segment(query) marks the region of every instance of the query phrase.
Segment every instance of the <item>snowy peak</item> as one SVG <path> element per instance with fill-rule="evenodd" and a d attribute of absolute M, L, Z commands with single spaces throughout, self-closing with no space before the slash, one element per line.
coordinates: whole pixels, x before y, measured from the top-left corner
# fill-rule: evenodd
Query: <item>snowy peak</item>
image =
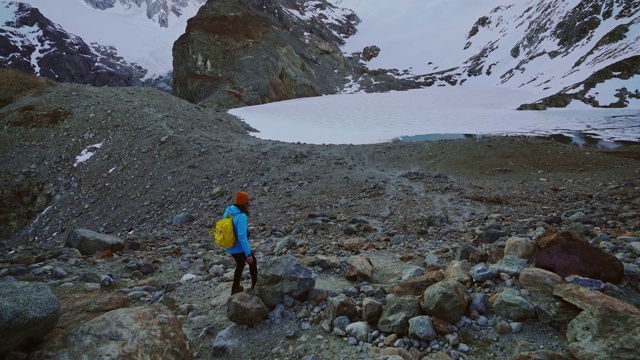
<path fill-rule="evenodd" d="M 0 2 L 0 68 L 16 69 L 31 74 L 45 77 L 62 82 L 72 82 L 89 84 L 97 86 L 117 86 L 140 85 L 144 70 L 136 65 L 129 63 L 117 56 L 114 48 L 92 44 L 87 44 L 79 37 L 69 33 L 48 19 L 37 9 L 21 2 Z"/>
<path fill-rule="evenodd" d="M 138 8 L 146 8 L 146 15 L 148 19 L 152 20 L 166 29 L 169 25 L 171 14 L 177 18 L 181 17 L 185 8 L 194 5 L 198 7 L 205 3 L 207 0 L 83 0 L 90 6 L 96 9 L 103 10 L 111 9 L 120 6 L 125 12 L 131 10 L 134 6 Z"/>
<path fill-rule="evenodd" d="M 614 0 L 605 2 L 598 0 L 568 1 L 531 0 L 526 2 L 496 7 L 491 13 L 478 19 L 469 32 L 464 48 L 470 55 L 463 65 L 459 80 L 463 82 L 476 83 L 485 82 L 537 91 L 543 95 L 548 95 L 574 87 L 600 70 L 629 58 L 640 55 L 640 1 Z"/>

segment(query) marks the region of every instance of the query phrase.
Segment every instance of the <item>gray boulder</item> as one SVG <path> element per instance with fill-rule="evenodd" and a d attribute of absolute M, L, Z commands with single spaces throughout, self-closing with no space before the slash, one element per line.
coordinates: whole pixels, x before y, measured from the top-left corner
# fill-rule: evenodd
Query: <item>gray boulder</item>
<path fill-rule="evenodd" d="M 327 307 L 326 314 L 327 320 L 332 321 L 341 316 L 345 316 L 354 321 L 357 316 L 357 308 L 351 299 L 344 294 L 341 294 L 329 300 Z"/>
<path fill-rule="evenodd" d="M 362 303 L 362 316 L 363 320 L 373 325 L 377 324 L 381 315 L 383 311 L 383 305 L 378 301 L 372 298 L 365 298 Z"/>
<path fill-rule="evenodd" d="M 309 269 L 303 266 L 298 259 L 291 255 L 272 258 L 266 261 L 260 270 L 259 275 L 258 282 L 255 289 L 255 293 L 269 309 L 273 309 L 277 304 L 282 302 L 284 295 L 288 295 L 297 300 L 305 300 L 309 292 L 315 285 L 316 275 Z"/>
<path fill-rule="evenodd" d="M 55 327 L 61 314 L 61 309 L 57 299 L 48 285 L 41 283 L 34 283 L 17 281 L 5 282 L 0 283 L 0 359 L 4 357 L 7 352 L 20 349 L 26 346 L 36 344 Z"/>
<path fill-rule="evenodd" d="M 417 298 L 410 296 L 404 297 L 394 297 L 388 300 L 378 323 L 378 328 L 382 331 L 390 333 L 403 334 L 407 334 L 409 329 L 409 319 L 414 317 L 420 315 L 420 304 Z"/>
<path fill-rule="evenodd" d="M 497 271 L 501 273 L 505 273 L 511 276 L 515 276 L 528 266 L 527 260 L 518 257 L 513 255 L 506 255 L 500 260 L 496 263 L 491 265 L 490 268 Z"/>
<path fill-rule="evenodd" d="M 237 341 L 233 335 L 233 331 L 237 325 L 233 324 L 218 333 L 213 343 L 213 354 L 219 356 L 225 353 L 230 353 Z"/>
<path fill-rule="evenodd" d="M 77 229 L 69 233 L 65 242 L 65 246 L 68 247 L 77 249 L 83 255 L 92 255 L 110 248 L 113 251 L 122 249 L 124 245 L 124 241 L 117 237 L 99 233 L 85 229 Z"/>
<path fill-rule="evenodd" d="M 493 308 L 496 313 L 509 319 L 517 321 L 523 321 L 528 319 L 532 319 L 536 317 L 536 310 L 534 306 L 520 295 L 516 290 L 510 289 L 504 289 L 496 298 L 493 304 Z"/>
<path fill-rule="evenodd" d="M 452 324 L 457 322 L 466 311 L 470 301 L 470 296 L 465 286 L 454 280 L 446 280 L 433 285 L 428 288 L 424 291 L 424 297 L 422 303 L 422 309 L 428 315 L 438 317 Z"/>
<path fill-rule="evenodd" d="M 409 319 L 409 335 L 411 338 L 423 340 L 430 341 L 436 338 L 437 334 L 432 321 L 429 316 L 417 316 Z"/>
<path fill-rule="evenodd" d="M 370 330 L 369 324 L 365 322 L 356 322 L 350 324 L 346 326 L 346 333 L 351 336 L 355 338 L 359 341 L 365 342 L 367 341 Z"/>

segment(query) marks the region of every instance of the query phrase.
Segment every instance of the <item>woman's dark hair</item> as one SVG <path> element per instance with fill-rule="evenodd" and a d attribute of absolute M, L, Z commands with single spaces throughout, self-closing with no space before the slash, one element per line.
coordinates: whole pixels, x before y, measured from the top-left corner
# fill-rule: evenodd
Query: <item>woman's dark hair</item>
<path fill-rule="evenodd" d="M 235 205 L 239 210 L 248 216 L 250 215 L 249 210 L 248 203 L 246 204 L 241 205 L 235 204 Z"/>

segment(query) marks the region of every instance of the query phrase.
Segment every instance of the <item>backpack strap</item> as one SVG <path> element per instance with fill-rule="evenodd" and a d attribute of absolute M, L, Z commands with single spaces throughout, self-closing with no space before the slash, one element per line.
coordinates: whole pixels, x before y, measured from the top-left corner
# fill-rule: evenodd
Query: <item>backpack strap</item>
<path fill-rule="evenodd" d="M 231 216 L 231 214 L 227 213 L 227 217 L 232 219 L 233 231 L 237 241 L 238 238 L 237 229 L 237 227 L 235 217 Z"/>

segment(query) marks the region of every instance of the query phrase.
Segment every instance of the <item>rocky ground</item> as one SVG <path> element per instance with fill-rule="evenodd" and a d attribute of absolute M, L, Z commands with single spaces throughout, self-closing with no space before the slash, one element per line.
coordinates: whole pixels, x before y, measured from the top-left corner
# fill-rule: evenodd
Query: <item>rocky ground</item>
<path fill-rule="evenodd" d="M 593 244 L 625 262 L 625 279 L 609 292 L 639 307 L 639 256 L 627 244 L 640 236 L 640 146 L 633 144 L 611 149 L 565 145 L 546 139 L 511 137 L 352 146 L 293 144 L 259 140 L 248 135 L 246 125 L 218 109 L 200 107 L 148 88 L 99 88 L 48 83 L 3 72 L 1 85 L 14 90 L 1 99 L 0 153 L 2 190 L 0 199 L 1 241 L 0 275 L 4 278 L 50 283 L 63 311 L 57 327 L 45 339 L 50 343 L 108 308 L 147 306 L 151 303 L 163 303 L 176 315 L 198 358 L 301 359 L 355 359 L 372 357 L 369 347 L 383 347 L 380 337 L 363 343 L 322 326 L 328 301 L 288 301 L 285 307 L 295 319 L 268 320 L 255 326 L 232 326 L 226 315 L 233 259 L 215 247 L 207 233 L 238 189 L 252 195 L 250 222 L 251 241 L 259 266 L 286 253 L 305 261 L 323 256 L 338 260 L 330 265 L 312 265 L 318 289 L 348 294 L 357 303 L 366 297 L 362 279 L 347 281 L 348 259 L 356 253 L 369 258 L 375 269 L 369 283 L 374 289 L 399 283 L 417 268 L 429 271 L 450 269 L 468 243 L 495 257 L 503 250 L 506 240 L 517 235 L 534 241 L 548 230 L 571 230 L 583 234 Z M 566 336 L 566 325 L 535 320 L 513 321 L 489 312 L 479 321 L 466 314 L 450 337 L 442 334 L 429 343 L 405 345 L 427 354 L 442 350 L 454 358 L 484 359 L 509 358 L 520 352 L 547 349 L 570 358 Z M 68 234 L 77 229 L 86 229 L 123 238 L 124 249 L 84 257 L 63 246 Z M 468 292 L 495 295 L 506 287 L 519 288 L 518 279 L 504 274 L 486 283 L 468 282 Z M 223 353 L 214 352 L 213 342 L 226 328 L 234 343 Z M 362 241 L 356 248 L 344 245 L 355 238 Z M 108 273 L 114 281 L 99 286 Z M 125 305 L 113 305 L 125 293 Z M 80 157 L 84 150 L 94 153 L 91 158 Z M 495 229 L 498 239 L 486 239 Z M 93 313 L 81 304 L 94 304 Z M 505 322 L 512 331 L 502 332 Z"/>

